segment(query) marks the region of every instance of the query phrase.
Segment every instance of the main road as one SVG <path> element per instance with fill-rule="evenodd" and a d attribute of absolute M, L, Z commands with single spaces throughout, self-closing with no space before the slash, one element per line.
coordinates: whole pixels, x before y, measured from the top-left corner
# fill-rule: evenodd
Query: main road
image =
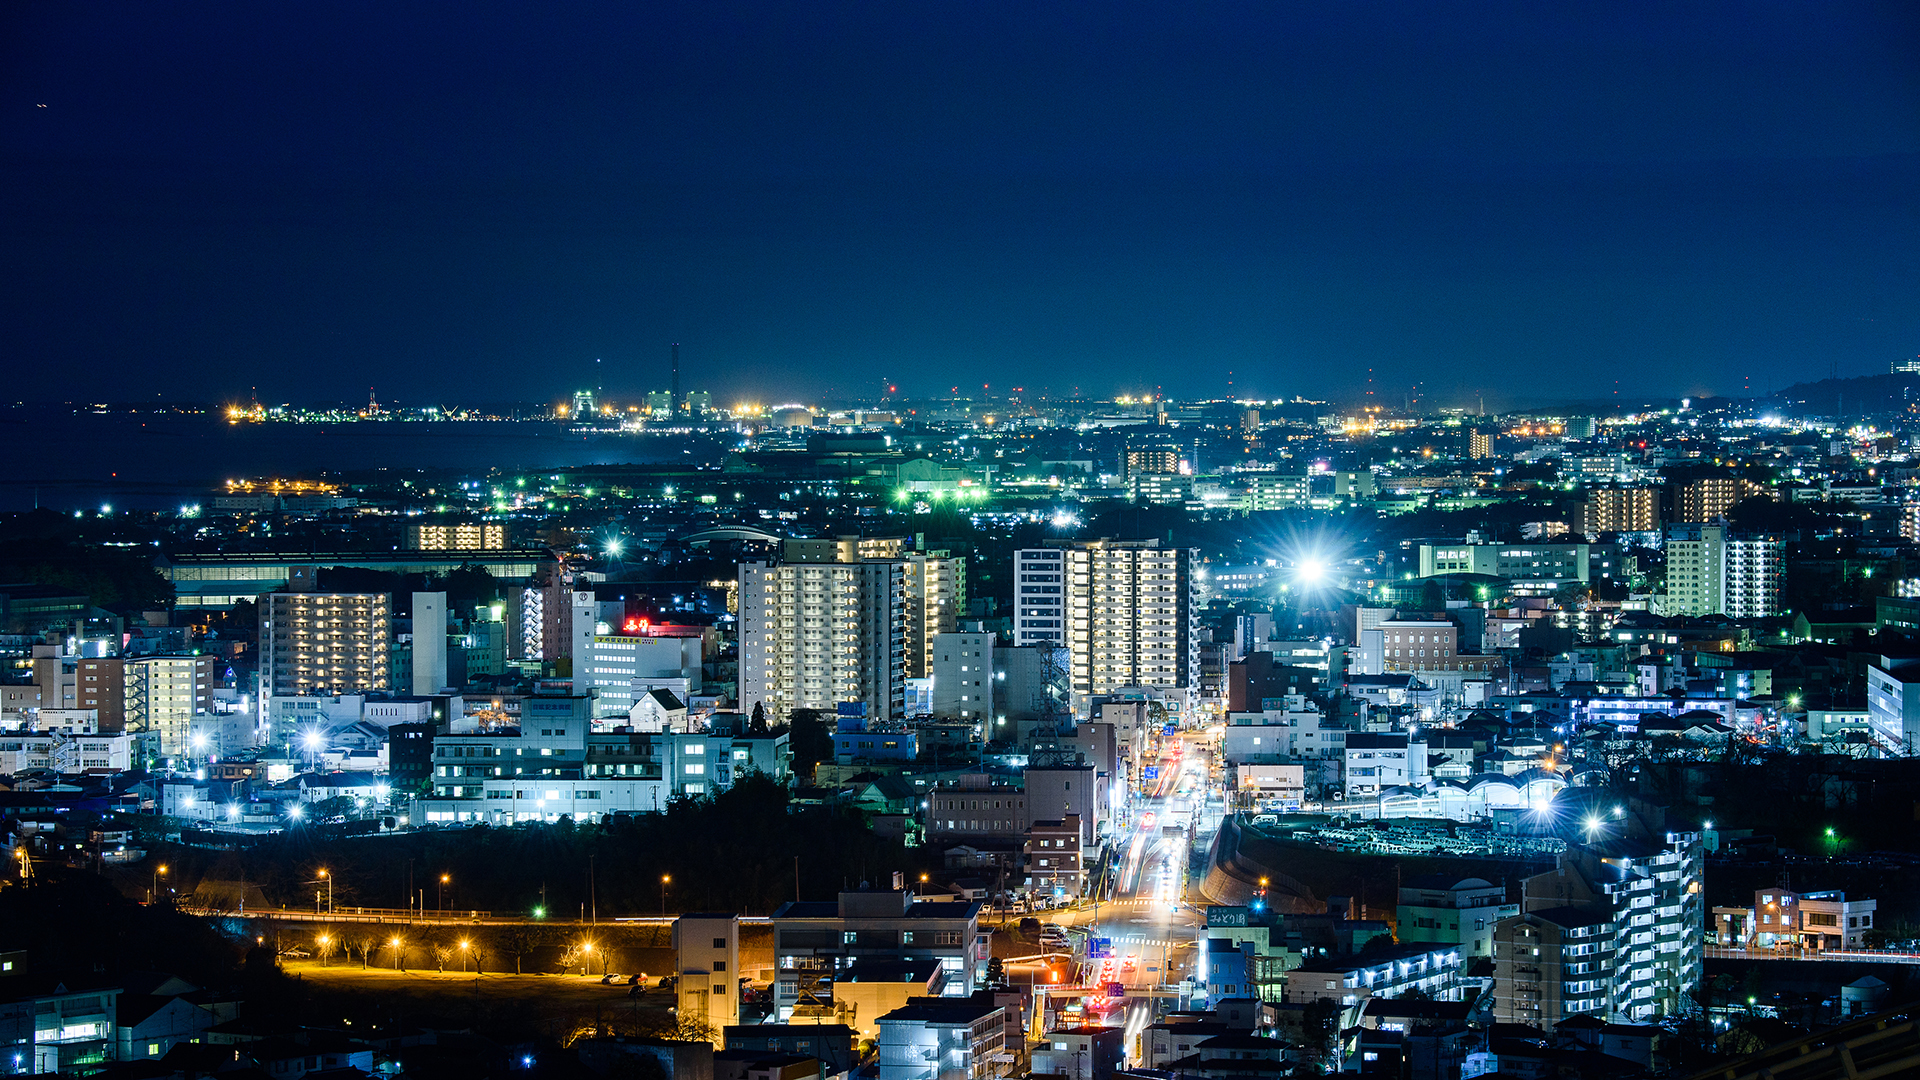
<path fill-rule="evenodd" d="M 1204 930 L 1204 909 L 1190 902 L 1189 866 L 1197 832 L 1203 839 L 1219 826 L 1219 810 L 1209 807 L 1211 757 L 1207 738 L 1198 732 L 1162 738 L 1153 777 L 1131 794 L 1131 805 L 1116 818 L 1117 867 L 1103 881 L 1099 902 L 1056 913 L 1053 922 L 1083 928 L 1091 938 L 1111 941 L 1112 957 L 1089 959 L 1083 981 L 1092 985 L 1121 984 L 1128 994 L 1108 1008 L 1123 1011 L 1128 1059 L 1138 1060 L 1141 1032 L 1155 1020 L 1154 999 L 1135 995 L 1140 991 L 1175 989 L 1186 978 L 1204 979 L 1204 972 L 1196 972 Z"/>

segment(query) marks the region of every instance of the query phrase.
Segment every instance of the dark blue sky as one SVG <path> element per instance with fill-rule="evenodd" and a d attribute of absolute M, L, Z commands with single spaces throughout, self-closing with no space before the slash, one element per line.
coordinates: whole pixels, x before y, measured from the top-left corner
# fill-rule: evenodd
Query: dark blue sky
<path fill-rule="evenodd" d="M 1392 399 L 1417 380 L 1434 400 L 1653 392 L 1771 390 L 1802 377 L 1873 372 L 1920 351 L 1920 9 L 1909 3 L 1066 3 L 324 3 L 27 2 L 0 14 L 0 342 L 10 398 L 213 396 L 259 387 L 263 399 L 361 398 L 371 383 L 386 400 L 543 398 L 596 379 L 620 393 L 664 385 L 668 341 L 681 340 L 688 381 L 730 398 L 869 392 L 889 377 L 914 393 L 987 383 L 1105 394 L 1159 386 L 1177 395 L 1243 394 L 1353 395 L 1368 379 Z"/>

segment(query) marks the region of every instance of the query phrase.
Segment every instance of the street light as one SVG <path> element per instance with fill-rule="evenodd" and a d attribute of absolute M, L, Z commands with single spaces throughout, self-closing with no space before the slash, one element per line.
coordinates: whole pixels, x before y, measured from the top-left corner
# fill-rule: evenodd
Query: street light
<path fill-rule="evenodd" d="M 462 954 L 462 971 L 467 970 L 467 964 L 470 946 L 470 941 L 467 939 L 462 939 L 458 944 Z"/>
<path fill-rule="evenodd" d="M 322 933 L 316 937 L 317 950 L 320 954 L 322 961 L 323 967 L 326 966 L 326 961 L 330 939 L 329 935 Z"/>
<path fill-rule="evenodd" d="M 155 869 L 153 887 L 150 897 L 150 904 L 157 903 L 158 899 L 159 878 L 168 874 L 168 867 L 164 864 L 158 864 Z"/>
<path fill-rule="evenodd" d="M 661 908 L 663 918 L 667 913 L 667 890 L 672 878 L 667 874 L 663 874 L 660 879 L 661 883 Z"/>
<path fill-rule="evenodd" d="M 400 937 L 396 936 L 389 940 L 390 951 L 393 953 L 393 964 L 396 969 L 400 969 L 401 959 L 401 947 L 402 943 Z"/>
<path fill-rule="evenodd" d="M 444 899 L 444 889 L 450 882 L 450 875 L 447 873 L 442 873 L 439 877 L 437 893 L 437 907 L 443 911 L 445 910 Z"/>

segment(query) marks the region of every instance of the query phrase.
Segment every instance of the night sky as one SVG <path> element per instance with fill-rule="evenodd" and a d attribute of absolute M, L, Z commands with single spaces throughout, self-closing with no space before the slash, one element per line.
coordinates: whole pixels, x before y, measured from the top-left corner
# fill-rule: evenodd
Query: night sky
<path fill-rule="evenodd" d="M 1578 395 L 1770 392 L 1802 377 L 1872 373 L 1920 352 L 1920 5 L 1905 3 L 1175 3 L 712 2 L 524 3 L 22 2 L 0 15 L 0 348 L 9 399 L 187 398 L 346 399 L 467 402 L 551 398 L 581 383 L 621 394 L 665 385 L 668 342 L 681 341 L 687 382 L 733 400 L 991 387 L 1117 393 L 1351 396 L 1368 385 L 1395 401 L 1416 381 L 1436 404 Z"/>

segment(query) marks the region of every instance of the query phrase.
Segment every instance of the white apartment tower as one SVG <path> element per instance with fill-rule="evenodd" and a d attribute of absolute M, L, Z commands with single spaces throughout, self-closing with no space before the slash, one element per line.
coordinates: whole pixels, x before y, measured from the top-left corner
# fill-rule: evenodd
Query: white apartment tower
<path fill-rule="evenodd" d="M 747 710 L 760 703 L 772 717 L 784 717 L 795 707 L 833 711 L 843 702 L 864 702 L 869 717 L 890 718 L 904 715 L 908 605 L 905 563 L 876 559 L 858 563 L 742 563 L 738 568 L 740 707 Z"/>
<path fill-rule="evenodd" d="M 1189 714 L 1195 706 L 1200 682 L 1196 605 L 1193 594 L 1195 552 L 1161 546 L 1159 540 L 1109 540 L 1073 541 L 1054 548 L 1016 550 L 1016 632 L 1019 644 L 1061 643 L 1067 647 L 1071 682 L 1076 701 L 1129 688 L 1143 688 L 1163 694 L 1170 708 Z M 1049 603 L 1054 593 L 1025 593 L 1026 587 L 1046 588 L 1051 584 L 1049 566 L 1058 566 L 1059 602 Z M 1037 636 L 1054 628 L 1029 624 L 1057 620 L 1062 638 Z"/>
<path fill-rule="evenodd" d="M 1777 538 L 1733 536 L 1725 525 L 1678 524 L 1669 527 L 1665 548 L 1667 559 L 1665 598 L 1661 608 L 1662 614 L 1692 616 L 1720 614 L 1735 618 L 1761 618 L 1779 614 L 1785 543 Z"/>
<path fill-rule="evenodd" d="M 125 713 L 128 730 L 157 732 L 161 756 L 183 756 L 189 751 L 189 732 L 194 717 L 210 712 L 220 664 L 210 655 L 164 655 L 129 658 L 124 665 Z"/>
<path fill-rule="evenodd" d="M 1065 617 L 1065 552 L 1058 548 L 1020 549 L 1015 552 L 1015 600 L 1014 633 L 1016 645 L 1064 645 L 1066 640 Z"/>

